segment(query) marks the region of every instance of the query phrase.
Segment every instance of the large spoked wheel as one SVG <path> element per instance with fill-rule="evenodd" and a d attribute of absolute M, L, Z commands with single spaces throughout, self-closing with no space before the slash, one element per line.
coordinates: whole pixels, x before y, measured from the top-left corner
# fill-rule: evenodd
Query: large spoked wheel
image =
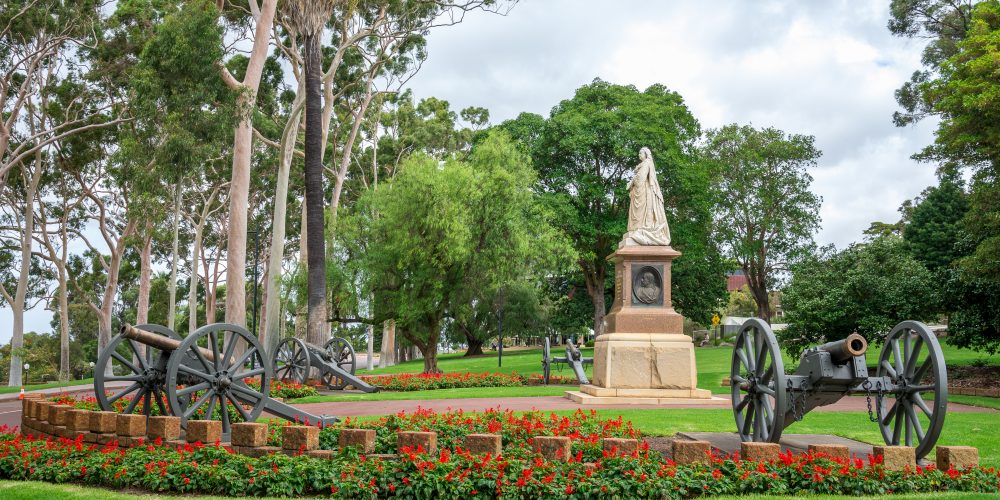
<path fill-rule="evenodd" d="M 327 342 L 324 347 L 334 364 L 343 371 L 354 375 L 356 371 L 356 355 L 353 347 L 348 340 L 340 337 L 334 337 Z M 326 386 L 336 390 L 343 390 L 348 384 L 347 380 L 337 376 L 333 373 L 328 372 L 323 374 L 323 381 Z"/>
<path fill-rule="evenodd" d="M 778 442 L 784 427 L 786 408 L 786 380 L 780 351 L 775 337 L 769 325 L 760 319 L 754 318 L 744 323 L 736 339 L 733 351 L 731 371 L 732 402 L 738 433 L 742 441 Z"/>
<path fill-rule="evenodd" d="M 876 402 L 878 421 L 883 438 L 888 445 L 898 445 L 915 446 L 917 459 L 927 455 L 934 446 L 942 430 L 947 406 L 947 375 L 944 357 L 938 340 L 925 324 L 913 321 L 904 321 L 892 329 L 881 352 L 877 373 L 877 377 L 886 377 L 896 389 L 880 395 Z M 889 405 L 889 395 L 895 398 Z"/>
<path fill-rule="evenodd" d="M 245 329 L 236 325 L 220 323 L 208 325 L 197 330 L 182 341 L 179 347 L 170 358 L 167 367 L 167 393 L 170 404 L 179 406 L 184 397 L 192 400 L 180 413 L 181 424 L 186 427 L 187 421 L 194 418 L 203 419 L 215 419 L 217 414 L 222 423 L 224 433 L 229 433 L 233 421 L 254 422 L 263 411 L 269 391 L 272 374 L 271 367 L 258 340 Z M 259 389 L 249 385 L 247 381 L 252 381 Z"/>
<path fill-rule="evenodd" d="M 550 341 L 548 337 L 544 339 L 542 364 L 543 372 L 543 380 L 545 385 L 548 385 L 550 381 L 551 369 L 552 362 Z"/>
<path fill-rule="evenodd" d="M 167 359 L 171 353 L 162 351 L 155 347 L 142 345 L 133 340 L 116 335 L 101 353 L 94 369 L 94 387 L 96 399 L 102 410 L 113 411 L 120 410 L 124 413 L 133 413 L 138 406 L 144 415 L 150 415 L 155 406 L 160 415 L 169 415 L 166 405 L 167 400 L 165 387 Z M 168 328 L 159 325 L 141 324 L 135 328 L 168 337 L 180 341 L 180 336 Z M 110 382 L 125 382 L 124 388 Z M 111 375 L 105 373 L 110 365 Z M 120 405 L 125 403 L 124 410 Z"/>
<path fill-rule="evenodd" d="M 305 343 L 301 340 L 293 337 L 290 337 L 283 340 L 278 346 L 275 352 L 272 364 L 274 371 L 275 380 L 290 381 L 305 384 L 308 378 L 310 366 L 310 357 Z"/>

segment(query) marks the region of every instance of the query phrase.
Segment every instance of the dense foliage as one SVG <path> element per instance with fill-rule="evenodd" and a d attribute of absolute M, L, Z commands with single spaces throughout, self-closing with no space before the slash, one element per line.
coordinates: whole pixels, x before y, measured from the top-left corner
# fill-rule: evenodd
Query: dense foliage
<path fill-rule="evenodd" d="M 700 496 L 762 494 L 836 494 L 865 495 L 948 491 L 997 492 L 1000 482 L 996 470 L 981 468 L 941 471 L 931 466 L 896 472 L 884 470 L 879 457 L 845 460 L 810 454 L 784 454 L 774 462 L 743 461 L 736 457 L 713 456 L 704 464 L 678 465 L 647 449 L 628 455 L 605 452 L 588 465 L 577 456 L 555 461 L 542 459 L 526 447 L 508 448 L 499 456 L 472 454 L 460 448 L 446 447 L 431 455 L 420 449 L 404 449 L 397 459 L 368 458 L 346 450 L 329 460 L 277 454 L 255 459 L 231 453 L 225 448 L 197 443 L 174 449 L 155 442 L 123 450 L 113 443 L 102 447 L 64 439 L 42 440 L 8 432 L 0 434 L 0 478 L 11 479 L 74 482 L 120 488 L 137 488 L 159 492 L 267 496 L 329 495 L 353 498 L 514 498 L 563 497 L 571 498 L 628 497 L 682 498 Z"/>
<path fill-rule="evenodd" d="M 899 237 L 887 236 L 866 243 L 856 244 L 842 251 L 827 248 L 805 259 L 793 267 L 793 278 L 782 294 L 789 327 L 777 332 L 782 346 L 795 357 L 808 346 L 821 342 L 841 339 L 853 332 L 861 333 L 871 342 L 879 342 L 899 321 L 933 319 L 939 297 L 939 288 L 933 274 L 907 252 L 904 242 Z"/>

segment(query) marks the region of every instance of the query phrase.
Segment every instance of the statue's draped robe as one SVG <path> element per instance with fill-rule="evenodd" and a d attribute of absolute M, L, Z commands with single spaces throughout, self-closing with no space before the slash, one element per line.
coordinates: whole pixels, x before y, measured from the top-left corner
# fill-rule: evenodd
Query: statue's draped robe
<path fill-rule="evenodd" d="M 670 239 L 669 227 L 665 214 L 663 196 L 656 178 L 655 166 L 651 157 L 645 157 L 635 170 L 635 175 L 630 188 L 630 205 L 628 221 L 628 230 L 622 243 L 624 245 L 632 244 L 637 245 L 670 245 Z"/>

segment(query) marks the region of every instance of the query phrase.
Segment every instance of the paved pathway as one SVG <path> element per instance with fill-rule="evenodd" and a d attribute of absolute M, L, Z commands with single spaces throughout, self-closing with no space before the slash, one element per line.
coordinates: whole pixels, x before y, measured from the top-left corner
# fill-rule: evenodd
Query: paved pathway
<path fill-rule="evenodd" d="M 388 414 L 414 410 L 418 407 L 434 410 L 438 412 L 461 409 L 467 412 L 479 412 L 493 408 L 511 409 L 519 411 L 536 409 L 541 410 L 609 409 L 732 409 L 729 399 L 722 399 L 717 402 L 688 405 L 581 405 L 560 396 L 544 396 L 539 397 L 504 398 L 442 399 L 438 400 L 358 401 L 301 404 L 296 406 L 312 413 L 342 416 L 355 416 Z M 865 397 L 847 397 L 835 404 L 818 408 L 813 411 L 868 411 Z M 953 403 L 948 406 L 948 412 L 969 412 L 1000 413 L 996 410 Z"/>

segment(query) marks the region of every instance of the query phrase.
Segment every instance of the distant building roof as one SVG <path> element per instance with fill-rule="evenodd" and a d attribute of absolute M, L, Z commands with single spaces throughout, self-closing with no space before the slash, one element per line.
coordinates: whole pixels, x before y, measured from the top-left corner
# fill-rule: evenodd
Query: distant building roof
<path fill-rule="evenodd" d="M 748 285 L 748 280 L 746 275 L 741 270 L 733 272 L 727 274 L 727 291 L 731 292 L 733 291 L 737 291 Z"/>

